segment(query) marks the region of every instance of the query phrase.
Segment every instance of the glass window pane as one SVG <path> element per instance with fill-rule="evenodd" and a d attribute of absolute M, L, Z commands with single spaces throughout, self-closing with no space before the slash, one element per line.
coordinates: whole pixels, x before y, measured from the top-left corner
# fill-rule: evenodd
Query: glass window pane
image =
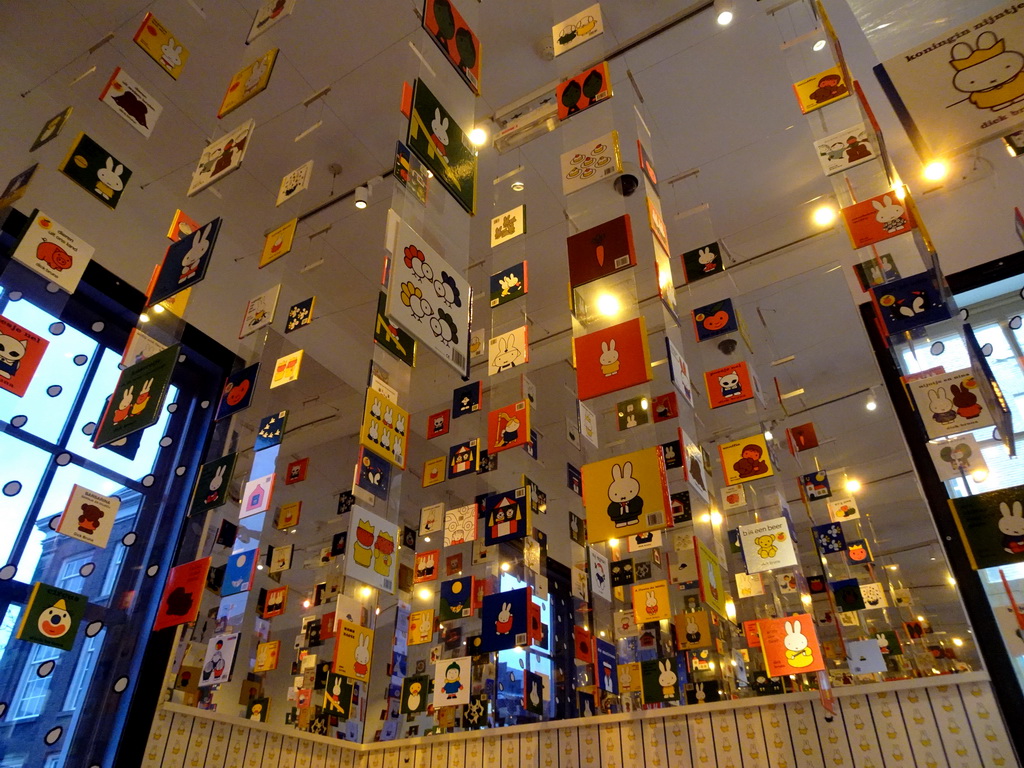
<path fill-rule="evenodd" d="M 36 490 L 50 461 L 50 454 L 27 444 L 7 433 L 0 433 L 0 455 L 5 457 L 0 468 L 0 507 L 3 511 L 3 523 L 0 527 L 0 565 L 9 562 L 12 548 L 26 514 L 31 506 Z M 19 577 L 26 578 L 24 572 L 19 569 Z"/>
<path fill-rule="evenodd" d="M 118 473 L 135 480 L 140 480 L 152 470 L 156 460 L 160 440 L 164 434 L 170 414 L 166 411 L 166 404 L 174 402 L 178 389 L 170 387 L 158 422 L 142 432 L 141 439 L 133 459 L 120 454 L 107 447 L 97 449 L 93 447 L 91 428 L 86 435 L 85 426 L 97 424 L 102 416 L 107 399 L 115 389 L 118 378 L 121 372 L 119 368 L 120 356 L 106 348 L 96 374 L 85 396 L 84 403 L 68 442 L 68 447 L 70 451 L 103 465 Z M 129 443 L 139 437 L 134 435 L 128 438 Z"/>
<path fill-rule="evenodd" d="M 4 316 L 37 334 L 49 342 L 48 346 L 25 396 L 21 398 L 5 396 L 0 403 L 0 419 L 7 421 L 18 415 L 27 416 L 25 430 L 52 443 L 57 441 L 65 425 L 88 368 L 88 362 L 97 351 L 97 344 L 82 333 L 57 321 L 53 316 L 24 299 L 8 303 L 4 311 Z"/>

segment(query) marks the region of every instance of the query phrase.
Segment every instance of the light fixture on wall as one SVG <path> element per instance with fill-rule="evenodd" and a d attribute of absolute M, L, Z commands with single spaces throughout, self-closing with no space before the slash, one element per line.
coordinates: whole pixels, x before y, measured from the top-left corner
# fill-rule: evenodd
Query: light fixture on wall
<path fill-rule="evenodd" d="M 354 192 L 355 202 L 355 207 L 359 209 L 366 209 L 370 192 L 368 186 L 360 186 L 355 188 Z"/>
<path fill-rule="evenodd" d="M 813 44 L 812 49 L 814 52 L 818 52 L 822 50 L 826 47 L 827 43 L 825 39 L 820 39 Z"/>
<path fill-rule="evenodd" d="M 936 182 L 941 181 L 948 174 L 949 166 L 944 160 L 933 160 L 926 165 L 923 170 L 923 176 L 927 181 Z"/>
<path fill-rule="evenodd" d="M 720 26 L 725 26 L 731 23 L 734 17 L 735 6 L 733 0 L 714 0 L 713 4 L 717 22 Z"/>
<path fill-rule="evenodd" d="M 487 143 L 489 136 L 487 129 L 481 126 L 477 126 L 470 130 L 468 137 L 470 142 L 474 147 L 479 148 L 483 146 Z"/>
<path fill-rule="evenodd" d="M 827 227 L 832 225 L 838 216 L 838 212 L 834 204 L 830 203 L 823 203 L 816 208 L 813 212 L 812 217 L 815 224 L 821 227 Z"/>

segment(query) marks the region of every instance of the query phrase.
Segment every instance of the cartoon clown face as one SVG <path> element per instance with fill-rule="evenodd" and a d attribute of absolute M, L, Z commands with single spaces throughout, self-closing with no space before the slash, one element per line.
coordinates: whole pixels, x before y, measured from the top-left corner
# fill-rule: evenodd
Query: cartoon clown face
<path fill-rule="evenodd" d="M 64 636 L 70 629 L 72 625 L 72 619 L 66 608 L 65 600 L 61 599 L 52 606 L 44 610 L 39 617 L 37 626 L 41 633 L 49 638 L 55 639 Z"/>

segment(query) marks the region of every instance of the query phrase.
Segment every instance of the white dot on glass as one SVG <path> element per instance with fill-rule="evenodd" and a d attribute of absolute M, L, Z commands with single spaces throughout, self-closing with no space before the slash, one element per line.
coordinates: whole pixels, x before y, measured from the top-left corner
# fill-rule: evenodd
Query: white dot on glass
<path fill-rule="evenodd" d="M 149 577 L 153 577 L 158 573 L 160 568 L 158 564 L 155 564 L 146 569 L 146 575 Z"/>
<path fill-rule="evenodd" d="M 51 397 L 58 397 L 63 391 L 61 385 L 51 385 L 46 389 L 47 394 Z"/>
<path fill-rule="evenodd" d="M 133 545 L 137 540 L 137 534 L 133 531 L 125 534 L 122 540 L 122 545 L 129 547 Z"/>
<path fill-rule="evenodd" d="M 175 469 L 175 474 L 180 477 L 184 475 L 187 469 L 185 466 L 180 466 Z"/>
<path fill-rule="evenodd" d="M 1024 320 L 1019 314 L 1010 319 L 1009 323 L 1009 327 L 1013 330 L 1017 330 L 1021 328 L 1024 324 Z"/>
<path fill-rule="evenodd" d="M 147 487 L 151 487 L 155 482 L 155 476 L 151 474 L 145 476 L 141 481 L 143 486 Z"/>
<path fill-rule="evenodd" d="M 85 632 L 88 637 L 93 637 L 97 635 L 103 628 L 103 621 L 93 621 L 86 627 Z"/>
<path fill-rule="evenodd" d="M 5 496 L 12 497 L 21 492 L 22 484 L 18 481 L 10 481 L 3 486 L 2 492 Z"/>
<path fill-rule="evenodd" d="M 202 409 L 206 409 L 210 406 L 210 401 L 208 400 L 202 400 L 200 404 L 200 408 Z"/>
<path fill-rule="evenodd" d="M 64 323 L 58 322 L 54 322 L 48 327 L 49 332 L 53 335 L 60 335 L 65 332 L 66 327 Z"/>
<path fill-rule="evenodd" d="M 68 465 L 71 461 L 72 457 L 70 453 L 62 453 L 56 457 L 55 461 L 57 465 L 62 466 Z"/>
<path fill-rule="evenodd" d="M 58 526 L 61 515 L 53 515 L 50 519 L 48 523 L 50 530 L 56 531 Z"/>
<path fill-rule="evenodd" d="M 83 577 L 87 577 L 91 575 L 95 570 L 95 563 L 90 562 L 83 565 L 80 569 L 79 574 Z"/>
<path fill-rule="evenodd" d="M 113 691 L 116 693 L 121 693 L 127 688 L 129 681 L 129 677 L 123 676 L 118 678 L 113 685 Z"/>
<path fill-rule="evenodd" d="M 77 366 L 81 366 L 85 365 L 88 361 L 88 357 L 83 354 L 79 354 L 74 357 L 73 361 Z"/>
<path fill-rule="evenodd" d="M 13 291 L 8 294 L 10 301 L 17 301 L 21 299 L 23 295 L 21 291 Z"/>
<path fill-rule="evenodd" d="M 968 308 L 961 308 L 959 312 L 960 318 L 962 321 L 966 321 L 970 314 Z"/>
<path fill-rule="evenodd" d="M 90 436 L 94 434 L 97 426 L 95 422 L 90 422 L 82 426 L 82 431 L 84 435 Z"/>
<path fill-rule="evenodd" d="M 53 282 L 48 282 L 46 286 L 46 291 L 52 294 L 57 293 L 60 289 L 59 285 Z"/>
<path fill-rule="evenodd" d="M 179 363 L 183 363 L 186 361 L 186 357 L 183 353 L 182 355 L 179 355 L 178 361 Z"/>
<path fill-rule="evenodd" d="M 63 727 L 59 726 L 56 726 L 46 733 L 44 737 L 44 742 L 48 745 L 53 745 L 60 739 L 63 733 Z"/>
<path fill-rule="evenodd" d="M 97 321 L 92 324 L 91 328 L 93 331 L 98 333 L 104 330 L 106 324 L 102 321 Z"/>
<path fill-rule="evenodd" d="M 173 438 L 169 436 L 164 436 L 159 443 L 161 447 L 167 447 L 173 444 Z"/>
<path fill-rule="evenodd" d="M 933 356 L 939 356 L 944 352 L 945 348 L 944 343 L 940 341 L 935 341 L 931 346 L 930 351 Z"/>
<path fill-rule="evenodd" d="M 21 428 L 26 424 L 28 420 L 27 416 L 23 415 L 19 415 L 11 418 L 11 425 L 17 428 Z"/>
<path fill-rule="evenodd" d="M 40 664 L 37 668 L 36 673 L 39 678 L 46 678 L 52 673 L 55 667 L 55 661 L 49 660 Z"/>
<path fill-rule="evenodd" d="M 0 568 L 0 581 L 5 581 L 13 579 L 17 571 L 17 566 L 10 563 Z"/>
<path fill-rule="evenodd" d="M 983 356 L 987 357 L 991 356 L 994 350 L 993 345 L 989 343 L 982 346 L 981 351 Z"/>
<path fill-rule="evenodd" d="M 178 406 L 177 403 L 171 403 L 167 405 L 167 412 L 172 414 L 176 412 Z"/>

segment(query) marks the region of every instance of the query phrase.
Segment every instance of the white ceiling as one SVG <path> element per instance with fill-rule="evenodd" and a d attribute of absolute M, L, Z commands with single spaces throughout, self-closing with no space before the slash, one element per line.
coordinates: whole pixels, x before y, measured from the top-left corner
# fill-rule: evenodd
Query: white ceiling
<path fill-rule="evenodd" d="M 483 95 L 475 101 L 418 25 L 419 0 L 299 2 L 294 14 L 246 47 L 243 41 L 258 2 L 62 0 L 35 14 L 12 2 L 0 6 L 0 103 L 6 104 L 0 179 L 39 161 L 43 169 L 18 207 L 40 207 L 96 247 L 96 260 L 141 289 L 166 248 L 165 232 L 176 207 L 202 222 L 221 215 L 225 223 L 207 279 L 195 291 L 186 319 L 245 358 L 271 361 L 298 343 L 307 351 L 301 380 L 263 396 L 240 420 L 241 447 L 259 416 L 281 404 L 292 409 L 292 430 L 284 450 L 297 457 L 316 449 L 337 460 L 313 465 L 313 484 L 301 490 L 324 526 L 332 525 L 333 496 L 346 485 L 361 408 L 389 206 L 415 221 L 425 218 L 449 260 L 467 268 L 477 296 L 475 322 L 499 332 L 529 321 L 534 358 L 526 372 L 540 386 L 541 461 L 503 454 L 501 473 L 416 492 L 420 462 L 483 430 L 479 418 L 459 420 L 441 447 L 422 438 L 426 415 L 449 406 L 455 376 L 423 350 L 405 404 L 417 417 L 401 512 L 410 524 L 421 504 L 444 495 L 469 500 L 493 481 L 513 486 L 522 470 L 542 484 L 559 516 L 539 523 L 550 534 L 563 531 L 565 509 L 579 510 L 578 500 L 565 489 L 564 461 L 581 464 L 585 457 L 563 446 L 565 414 L 572 408 L 564 237 L 625 210 L 642 233 L 642 200 L 620 200 L 607 188 L 565 199 L 557 173 L 559 153 L 614 126 L 624 134 L 628 160 L 641 118 L 651 130 L 681 309 L 734 296 L 752 333 L 753 363 L 767 390 L 776 375 L 784 392 L 802 386 L 807 394 L 786 402 L 789 411 L 811 409 L 789 421 L 777 401 L 754 413 L 742 406 L 695 413 L 702 440 L 741 436 L 764 422 L 814 421 L 827 442 L 818 453 L 822 466 L 862 478 L 876 536 L 876 555 L 927 541 L 934 537 L 891 410 L 864 411 L 865 392 L 880 381 L 854 303 L 864 300 L 848 269 L 856 259 L 840 229 L 820 235 L 810 220 L 811 203 L 834 193 L 812 152 L 811 141 L 860 119 L 851 99 L 804 118 L 789 83 L 830 66 L 827 52 L 811 52 L 812 38 L 783 49 L 817 25 L 803 2 L 766 15 L 767 2 L 740 0 L 736 23 L 721 29 L 708 9 L 612 61 L 614 98 L 504 157 L 487 148 L 481 151 L 477 216 L 472 222 L 436 184 L 424 212 L 389 180 L 375 189 L 369 208 L 359 212 L 346 200 L 301 223 L 294 253 L 263 270 L 255 268 L 266 230 L 391 168 L 395 139 L 405 137 L 398 105 L 402 81 L 424 76 L 465 127 L 570 74 L 696 4 L 665 0 L 604 3 L 606 35 L 550 62 L 537 53 L 552 25 L 584 5 L 574 1 L 501 3 L 460 0 L 459 6 L 483 42 Z M 921 196 L 921 207 L 949 271 L 1017 250 L 1008 200 L 1024 192 L 1018 168 L 997 147 L 972 156 L 967 177 Z M 108 210 L 55 171 L 73 136 L 83 129 L 135 171 L 116 212 Z M 915 190 L 918 164 L 869 72 L 876 56 L 850 8 L 840 0 L 828 1 L 854 76 L 862 80 L 903 176 Z M 280 318 L 295 301 L 317 295 L 317 322 L 291 336 L 235 338 L 246 299 L 281 281 Z M 252 117 L 258 126 L 242 169 L 190 200 L 184 196 L 197 159 L 206 142 Z M 115 66 L 121 66 L 165 106 L 152 137 L 145 140 L 96 97 Z M 169 78 L 130 40 L 146 11 L 152 11 L 192 52 L 180 81 Z M 269 88 L 223 120 L 215 115 L 230 75 L 275 45 L 282 49 Z M 684 287 L 678 254 L 717 237 L 733 258 L 726 275 Z M 492 315 L 484 300 L 489 273 L 525 258 L 530 262 L 530 294 Z M 486 221 L 526 199 L 530 234 L 491 253 Z M 946 572 L 932 544 L 899 557 L 908 586 L 940 585 Z M 312 187 L 278 209 L 274 205 L 280 178 L 311 158 L 315 161 Z M 633 271 L 651 331 L 664 325 L 649 263 Z M 71 103 L 76 109 L 62 136 L 30 156 L 26 151 L 45 120 Z M 920 591 L 925 608 L 962 632 L 952 589 Z M 519 397 L 517 373 L 486 381 L 494 406 Z M 695 349 L 684 330 L 694 375 L 722 364 L 717 349 Z M 986 239 L 980 243 L 948 213 L 958 208 L 986 218 Z M 785 456 L 779 469 L 787 496 L 797 498 L 792 478 L 815 467 Z M 889 3 L 854 0 L 857 15 L 879 26 Z M 905 274 L 921 268 L 908 242 L 893 250 Z M 526 198 L 492 181 L 518 168 Z M 612 397 L 601 402 L 602 434 L 613 436 Z M 375 356 L 405 390 L 405 371 L 379 351 Z M 865 190 L 882 183 L 875 167 L 851 178 Z M 900 48 L 884 29 L 872 42 L 887 55 Z M 935 17 L 932 2 L 905 5 L 917 16 Z M 569 547 L 553 535 L 552 556 L 569 559 Z M 669 389 L 664 367 L 658 367 L 653 394 Z M 328 85 L 331 93 L 307 107 L 302 102 Z M 109 32 L 115 37 L 91 55 L 87 49 Z M 294 138 L 319 120 L 323 126 L 297 142 Z M 322 257 L 325 264 L 304 274 L 298 270 Z M 771 362 L 789 354 L 795 361 L 773 369 Z M 334 162 L 344 169 L 335 179 L 327 169 Z M 293 572 L 296 588 L 312 578 Z M 691 168 L 700 173 L 668 185 Z M 678 217 L 707 202 L 707 210 Z"/>

